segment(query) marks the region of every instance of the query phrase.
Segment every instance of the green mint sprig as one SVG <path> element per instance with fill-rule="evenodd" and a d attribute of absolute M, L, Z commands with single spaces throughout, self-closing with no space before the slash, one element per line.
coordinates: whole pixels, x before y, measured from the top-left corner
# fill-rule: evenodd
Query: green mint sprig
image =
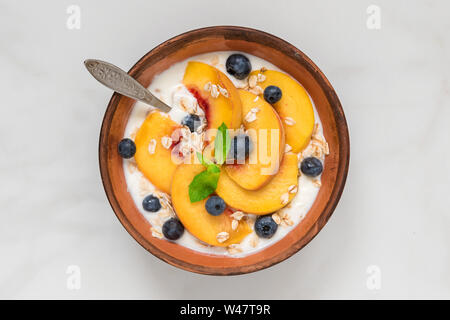
<path fill-rule="evenodd" d="M 217 132 L 214 145 L 215 163 L 212 161 L 206 158 L 199 152 L 197 152 L 197 156 L 200 162 L 206 169 L 195 176 L 189 186 L 189 197 L 191 202 L 201 201 L 216 191 L 221 169 L 220 167 L 226 160 L 226 158 L 231 146 L 231 139 L 226 124 L 222 123 Z"/>
<path fill-rule="evenodd" d="M 222 165 L 225 161 L 229 150 L 231 146 L 231 141 L 229 133 L 227 127 L 223 122 L 220 127 L 218 129 L 215 140 L 215 156 L 216 162 L 220 165 Z"/>

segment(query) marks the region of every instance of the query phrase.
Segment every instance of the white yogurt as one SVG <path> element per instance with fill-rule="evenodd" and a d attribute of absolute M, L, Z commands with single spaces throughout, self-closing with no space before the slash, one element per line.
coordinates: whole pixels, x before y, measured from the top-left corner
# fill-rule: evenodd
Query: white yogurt
<path fill-rule="evenodd" d="M 176 241 L 179 245 L 201 252 L 218 255 L 228 255 L 232 257 L 239 257 L 251 254 L 273 244 L 285 236 L 305 217 L 315 200 L 320 187 L 320 177 L 314 179 L 301 175 L 299 179 L 297 194 L 288 206 L 280 210 L 288 215 L 293 224 L 292 226 L 280 225 L 271 239 L 258 238 L 254 231 L 240 242 L 241 252 L 231 254 L 226 248 L 210 246 L 201 242 L 186 230 L 181 238 Z M 191 57 L 172 66 L 154 78 L 149 89 L 163 101 L 173 107 L 169 114 L 170 118 L 179 123 L 188 114 L 179 106 L 182 98 L 196 106 L 196 100 L 182 84 L 182 80 L 186 66 L 189 61 L 200 61 L 214 66 L 227 75 L 225 68 L 225 62 L 229 55 L 236 52 L 225 51 L 204 54 Z M 128 190 L 138 209 L 142 214 L 155 229 L 160 231 L 163 222 L 170 217 L 161 218 L 159 214 L 145 211 L 142 207 L 142 201 L 147 195 L 157 190 L 133 164 L 134 160 L 125 160 L 123 162 Z M 152 107 L 140 102 L 136 102 L 130 115 L 126 128 L 124 137 L 133 139 L 136 132 L 145 119 L 148 112 Z M 263 67 L 267 69 L 282 71 L 271 63 L 250 54 L 244 53 L 250 60 L 253 70 L 257 70 Z M 318 125 L 317 137 L 325 141 L 320 120 L 313 102 L 315 120 Z M 230 76 L 230 80 L 238 87 L 243 87 L 247 80 L 239 80 Z M 257 217 L 253 215 L 249 215 L 252 221 Z M 302 152 L 308 152 L 312 144 Z"/>

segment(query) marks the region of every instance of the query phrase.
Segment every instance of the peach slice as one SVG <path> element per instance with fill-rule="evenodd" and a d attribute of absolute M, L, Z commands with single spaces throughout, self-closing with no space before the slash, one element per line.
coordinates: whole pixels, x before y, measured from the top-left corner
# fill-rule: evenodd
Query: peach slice
<path fill-rule="evenodd" d="M 206 199 L 197 202 L 191 203 L 189 196 L 189 185 L 195 176 L 199 173 L 205 170 L 205 166 L 193 164 L 181 164 L 175 172 L 172 184 L 172 205 L 178 217 L 189 232 L 200 240 L 211 245 L 224 247 L 231 244 L 240 243 L 245 236 L 252 232 L 251 228 L 245 220 L 240 220 L 235 231 L 231 226 L 233 220 L 230 216 L 231 211 L 222 214 L 218 216 L 213 216 L 208 213 L 205 208 Z M 224 242 L 218 242 L 217 235 L 221 232 L 227 232 L 230 237 Z"/>
<path fill-rule="evenodd" d="M 280 209 L 292 200 L 295 194 L 288 192 L 298 186 L 298 159 L 296 154 L 292 153 L 286 153 L 280 166 L 279 171 L 270 181 L 267 185 L 257 190 L 247 190 L 242 188 L 234 181 L 230 178 L 226 172 L 222 171 L 219 180 L 216 192 L 219 196 L 223 198 L 227 205 L 244 212 L 260 215 L 271 213 Z"/>
<path fill-rule="evenodd" d="M 252 93 L 244 90 L 238 90 L 242 104 L 243 118 L 254 110 L 258 111 L 255 114 L 256 119 L 250 122 L 244 121 L 244 126 L 248 133 L 252 131 L 253 150 L 244 164 L 226 164 L 225 168 L 228 175 L 233 181 L 243 188 L 249 190 L 255 190 L 260 188 L 269 182 L 278 170 L 284 154 L 285 146 L 285 135 L 282 123 L 279 117 L 270 104 Z"/>
<path fill-rule="evenodd" d="M 137 132 L 135 140 L 136 148 L 135 158 L 138 168 L 150 182 L 163 192 L 170 194 L 170 188 L 173 175 L 177 166 L 176 162 L 172 161 L 171 154 L 172 146 L 167 149 L 163 146 L 161 141 L 164 136 L 170 137 L 172 132 L 176 129 L 181 127 L 166 115 L 156 111 L 149 114 Z M 151 149 L 153 144 L 155 144 L 154 150 Z"/>
<path fill-rule="evenodd" d="M 196 97 L 200 107 L 204 110 L 207 122 L 208 129 L 216 129 L 224 122 L 229 129 L 234 128 L 239 128 L 242 120 L 241 102 L 236 88 L 227 76 L 216 68 L 202 62 L 190 61 L 187 65 L 183 79 L 183 83 L 190 92 Z M 213 85 L 218 90 L 213 93 L 211 89 Z"/>
<path fill-rule="evenodd" d="M 305 89 L 295 80 L 286 74 L 278 71 L 268 70 L 261 72 L 265 77 L 264 81 L 257 83 L 263 89 L 270 85 L 278 86 L 282 91 L 282 99 L 273 105 L 283 122 L 286 134 L 286 143 L 292 147 L 292 152 L 296 153 L 302 151 L 308 145 L 315 124 L 313 107 L 310 99 Z M 256 75 L 262 71 L 252 71 L 251 75 Z"/>

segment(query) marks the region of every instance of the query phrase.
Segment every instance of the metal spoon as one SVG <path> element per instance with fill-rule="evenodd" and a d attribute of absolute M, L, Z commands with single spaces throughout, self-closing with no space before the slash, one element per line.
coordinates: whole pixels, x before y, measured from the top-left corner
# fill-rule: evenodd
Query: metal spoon
<path fill-rule="evenodd" d="M 100 60 L 92 59 L 88 59 L 84 61 L 84 63 L 87 69 L 95 79 L 107 87 L 125 96 L 138 100 L 155 107 L 164 112 L 169 112 L 172 108 L 163 102 L 152 94 L 150 91 L 145 88 L 138 82 L 124 71 L 115 65 Z"/>

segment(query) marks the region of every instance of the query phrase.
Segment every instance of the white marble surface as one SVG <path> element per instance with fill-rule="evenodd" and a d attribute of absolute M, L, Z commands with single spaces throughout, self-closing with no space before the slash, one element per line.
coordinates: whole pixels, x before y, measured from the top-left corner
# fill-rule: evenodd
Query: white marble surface
<path fill-rule="evenodd" d="M 450 298 L 450 211 L 448 206 L 450 175 L 450 69 L 449 2 L 445 1 L 274 1 L 238 1 L 240 6 L 208 1 L 126 1 L 61 1 L 17 2 L 1 0 L 0 5 L 0 84 L 1 90 L 0 143 L 1 149 L 0 298 L 177 298 L 377 298 Z M 286 39 L 309 55 L 326 74 L 338 93 L 346 113 L 351 135 L 351 165 L 347 185 L 340 203 L 329 223 L 309 245 L 290 259 L 269 269 L 249 275 L 224 278 L 198 275 L 179 270 L 160 261 L 141 248 L 128 234 L 115 217 L 106 199 L 99 176 L 97 152 L 99 130 L 105 108 L 111 94 L 92 79 L 81 64 L 86 57 L 102 58 L 127 69 L 151 48 L 170 37 L 194 28 L 219 24 L 244 25 L 264 30 Z M 66 28 L 67 8 L 71 3 L 81 7 L 81 30 L 70 30 Z M 381 7 L 381 30 L 368 30 L 366 9 L 371 3 Z M 68 290 L 66 269 L 70 265 L 78 265 L 81 271 L 81 289 Z M 371 291 L 367 286 L 367 267 L 377 265 L 381 273 L 381 287 Z"/>

